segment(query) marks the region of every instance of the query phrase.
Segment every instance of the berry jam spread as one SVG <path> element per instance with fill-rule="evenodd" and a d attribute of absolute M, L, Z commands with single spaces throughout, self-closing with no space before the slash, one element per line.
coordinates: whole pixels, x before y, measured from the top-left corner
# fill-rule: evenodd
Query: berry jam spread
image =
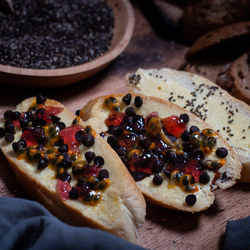
<path fill-rule="evenodd" d="M 186 113 L 179 116 L 173 115 L 162 119 L 157 112 L 153 112 L 144 118 L 143 116 L 137 114 L 133 106 L 129 106 L 132 101 L 132 96 L 129 94 L 122 98 L 120 103 L 112 96 L 105 99 L 103 107 L 111 111 L 105 122 L 108 127 L 108 131 L 100 133 L 107 137 L 107 141 L 120 157 L 128 169 L 135 180 L 139 181 L 148 176 L 154 174 L 153 184 L 160 185 L 163 183 L 163 177 L 169 178 L 169 188 L 178 186 L 187 193 L 193 193 L 199 191 L 197 183 L 206 184 L 211 180 L 207 172 L 208 170 L 213 171 L 217 174 L 219 168 L 226 164 L 225 158 L 219 156 L 223 150 L 216 150 L 216 140 L 214 131 L 210 129 L 203 129 L 201 132 L 198 127 L 189 125 L 189 117 Z M 143 104 L 142 98 L 138 97 L 136 103 L 136 98 L 134 99 L 134 107 L 140 108 Z M 215 158 L 207 157 L 217 151 Z M 125 107 L 125 112 L 120 111 Z"/>
<path fill-rule="evenodd" d="M 3 133 L 3 138 L 5 131 L 12 132 L 5 136 L 8 143 L 14 140 L 15 129 L 22 129 L 22 134 L 20 140 L 12 144 L 13 149 L 17 154 L 18 159 L 23 159 L 31 163 L 36 163 L 38 171 L 41 171 L 48 167 L 52 168 L 55 172 L 55 176 L 57 180 L 56 190 L 62 200 L 73 199 L 78 199 L 89 205 L 96 205 L 102 199 L 104 190 L 110 185 L 109 172 L 103 168 L 104 160 L 102 156 L 96 156 L 94 152 L 88 150 L 85 154 L 85 160 L 79 152 L 79 146 L 83 144 L 87 148 L 91 147 L 95 142 L 95 132 L 89 125 L 85 128 L 79 125 L 79 117 L 74 119 L 71 126 L 67 127 L 57 115 L 63 111 L 63 108 L 48 106 L 44 104 L 47 98 L 42 96 L 38 96 L 35 103 L 26 111 L 22 113 L 15 111 L 5 111 L 5 128 L 0 128 Z"/>
<path fill-rule="evenodd" d="M 71 126 L 66 128 L 61 131 L 60 132 L 59 134 L 61 139 L 63 140 L 64 144 L 66 144 L 70 150 L 74 152 L 78 152 L 78 147 L 80 143 L 75 139 L 75 134 L 79 131 L 84 131 L 83 127 L 82 127 L 78 125 L 73 125 Z"/>

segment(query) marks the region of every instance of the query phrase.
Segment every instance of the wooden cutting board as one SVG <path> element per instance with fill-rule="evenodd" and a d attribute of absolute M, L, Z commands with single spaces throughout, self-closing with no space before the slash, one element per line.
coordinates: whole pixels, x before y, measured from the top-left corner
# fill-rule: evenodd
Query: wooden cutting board
<path fill-rule="evenodd" d="M 57 99 L 73 111 L 79 109 L 89 100 L 95 97 L 102 95 L 127 91 L 124 78 L 126 73 L 135 71 L 138 67 L 147 68 L 154 68 L 168 67 L 178 69 L 185 63 L 185 54 L 188 48 L 171 40 L 163 40 L 158 37 L 135 5 L 136 27 L 131 41 L 125 52 L 107 68 L 94 77 L 70 86 L 53 89 L 38 89 L 15 87 L 3 85 L 0 78 L 1 91 L 0 92 L 0 116 L 9 108 L 13 108 L 21 101 L 27 97 L 36 95 L 40 93 L 53 99 Z M 201 213 L 193 214 L 166 209 L 157 207 L 147 204 L 147 211 L 146 222 L 139 230 L 138 242 L 140 246 L 152 249 L 218 249 L 222 246 L 225 229 L 227 221 L 246 217 L 250 215 L 250 184 L 237 184 L 232 188 L 225 191 L 221 190 L 216 190 L 216 200 L 214 205 L 205 212 Z M 24 191 L 16 181 L 15 177 L 9 168 L 8 164 L 0 152 L 0 196 L 14 196 L 28 198 Z M 175 17 L 180 15 L 180 10 L 164 2 L 166 8 L 170 11 L 172 16 L 176 13 Z"/>

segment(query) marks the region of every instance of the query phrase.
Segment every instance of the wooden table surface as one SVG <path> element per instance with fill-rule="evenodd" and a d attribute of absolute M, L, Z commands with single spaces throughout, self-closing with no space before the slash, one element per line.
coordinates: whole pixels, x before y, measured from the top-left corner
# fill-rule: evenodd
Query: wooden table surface
<path fill-rule="evenodd" d="M 185 54 L 188 48 L 171 40 L 164 40 L 159 38 L 136 6 L 135 11 L 136 23 L 134 33 L 131 42 L 123 54 L 104 70 L 94 77 L 70 86 L 53 89 L 42 89 L 7 86 L 0 82 L 1 89 L 0 94 L 0 116 L 7 108 L 12 108 L 26 97 L 33 96 L 39 93 L 43 94 L 53 99 L 57 99 L 73 111 L 81 108 L 88 100 L 101 95 L 126 91 L 125 78 L 126 73 L 135 71 L 138 67 L 147 68 L 154 68 L 168 67 L 178 69 L 185 63 Z M 152 249 L 218 249 L 222 246 L 225 229 L 227 221 L 246 217 L 250 215 L 250 184 L 238 184 L 227 190 L 216 190 L 216 202 L 205 212 L 193 214 L 166 209 L 157 207 L 147 204 L 147 211 L 146 222 L 139 230 L 138 242 L 140 246 Z M 16 181 L 15 177 L 9 168 L 8 164 L 0 152 L 0 196 L 12 196 L 28 198 L 24 191 Z M 181 10 L 174 6 L 165 2 L 160 3 L 164 9 L 168 10 L 171 17 L 177 20 L 181 14 Z"/>

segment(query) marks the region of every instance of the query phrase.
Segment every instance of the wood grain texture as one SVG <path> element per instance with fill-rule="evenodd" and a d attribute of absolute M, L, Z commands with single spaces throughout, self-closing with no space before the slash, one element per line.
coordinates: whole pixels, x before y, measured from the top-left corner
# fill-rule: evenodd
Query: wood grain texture
<path fill-rule="evenodd" d="M 74 111 L 81 108 L 89 100 L 105 94 L 122 92 L 126 91 L 126 87 L 124 78 L 126 73 L 135 71 L 138 67 L 149 68 L 154 67 L 159 68 L 163 67 L 178 68 L 182 66 L 185 62 L 184 58 L 187 48 L 173 41 L 169 41 L 158 38 L 148 23 L 137 8 L 135 8 L 136 26 L 131 42 L 125 51 L 112 63 L 105 69 L 93 77 L 70 86 L 51 89 L 40 89 L 16 87 L 1 84 L 0 99 L 0 116 L 7 108 L 13 108 L 26 97 L 33 96 L 39 93 L 46 95 L 52 99 L 56 99 Z M 139 230 L 139 245 L 152 249 L 219 249 L 223 242 L 223 238 L 227 221 L 245 217 L 250 215 L 250 184 L 238 184 L 233 187 L 225 191 L 221 190 L 216 190 L 216 203 L 205 212 L 201 213 L 193 214 L 165 209 L 157 207 L 147 204 L 147 212 L 146 223 Z M 0 152 L 0 196 L 15 196 L 28 198 L 20 185 L 16 182 L 15 178 L 2 154 Z"/>

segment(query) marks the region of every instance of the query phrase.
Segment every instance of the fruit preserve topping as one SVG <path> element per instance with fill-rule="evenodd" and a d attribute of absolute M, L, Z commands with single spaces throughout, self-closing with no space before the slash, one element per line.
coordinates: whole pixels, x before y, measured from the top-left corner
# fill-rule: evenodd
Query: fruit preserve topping
<path fill-rule="evenodd" d="M 107 120 L 106 118 L 105 124 L 108 126 L 119 126 L 121 123 L 125 115 L 126 114 L 119 112 L 115 112 L 117 113 L 111 113 L 108 118 Z"/>
<path fill-rule="evenodd" d="M 166 131 L 171 135 L 175 136 L 176 138 L 180 138 L 183 133 L 186 129 L 186 123 L 185 123 L 177 116 L 173 116 L 175 115 L 168 117 L 164 119 L 163 120 L 163 125 Z"/>
<path fill-rule="evenodd" d="M 154 185 L 159 185 L 164 184 L 165 178 L 169 178 L 169 187 L 178 186 L 188 193 L 193 193 L 198 191 L 198 182 L 202 185 L 204 185 L 203 177 L 207 171 L 213 171 L 217 174 L 219 168 L 226 164 L 226 160 L 224 156 L 228 155 L 223 148 L 216 150 L 217 141 L 216 140 L 216 133 L 210 129 L 205 129 L 201 130 L 195 126 L 190 126 L 189 116 L 186 114 L 181 114 L 180 116 L 172 115 L 168 117 L 161 118 L 157 112 L 153 112 L 144 118 L 143 116 L 136 114 L 136 109 L 141 107 L 143 103 L 141 99 L 137 98 L 136 107 L 134 99 L 134 106 L 127 106 L 133 103 L 132 96 L 127 95 L 122 98 L 122 102 L 119 107 L 126 105 L 125 112 L 111 110 L 105 122 L 108 127 L 108 131 L 100 133 L 105 137 L 107 135 L 107 141 L 120 157 L 136 181 L 139 181 L 148 176 L 154 175 L 152 181 Z M 108 98 L 103 105 L 111 105 L 110 102 L 118 104 L 118 99 L 114 102 Z"/>
<path fill-rule="evenodd" d="M 64 199 L 64 201 L 69 199 L 69 193 L 72 187 L 71 186 L 69 182 L 61 181 L 63 180 L 58 180 L 57 183 L 56 188 L 57 192 L 61 198 L 63 201 Z"/>
<path fill-rule="evenodd" d="M 76 139 L 75 137 L 76 133 L 79 133 L 79 131 L 84 131 L 84 128 L 82 126 L 78 125 L 75 125 L 68 127 L 64 129 L 60 132 L 60 136 L 65 144 L 70 148 L 68 149 L 74 152 L 78 152 L 78 149 L 79 143 Z"/>
<path fill-rule="evenodd" d="M 5 115 L 5 128 L 0 128 L 0 137 L 5 136 L 7 143 L 14 140 L 15 127 L 13 124 L 14 119 L 18 119 L 22 132 L 20 140 L 12 144 L 13 151 L 17 154 L 18 159 L 27 161 L 30 163 L 36 163 L 39 171 L 49 167 L 55 171 L 55 177 L 58 179 L 56 188 L 59 195 L 62 200 L 73 199 L 79 199 L 85 203 L 91 205 L 96 205 L 102 199 L 104 190 L 110 185 L 109 172 L 103 168 L 104 160 L 102 156 L 97 155 L 93 152 L 89 151 L 85 152 L 85 160 L 79 151 L 79 147 L 82 143 L 85 147 L 90 148 L 95 142 L 95 131 L 89 126 L 83 127 L 79 125 L 79 119 L 74 119 L 71 126 L 67 127 L 57 115 L 62 112 L 62 108 L 43 105 L 47 98 L 42 96 L 37 96 L 37 103 L 31 105 L 28 111 L 23 113 L 8 111 Z M 71 185 L 71 180 L 78 185 Z"/>
<path fill-rule="evenodd" d="M 46 123 L 51 123 L 52 121 L 52 115 L 54 116 L 60 113 L 63 109 L 58 107 L 45 106 L 44 108 L 40 109 L 37 111 L 37 115 L 38 119 L 41 119 L 46 121 Z"/>

